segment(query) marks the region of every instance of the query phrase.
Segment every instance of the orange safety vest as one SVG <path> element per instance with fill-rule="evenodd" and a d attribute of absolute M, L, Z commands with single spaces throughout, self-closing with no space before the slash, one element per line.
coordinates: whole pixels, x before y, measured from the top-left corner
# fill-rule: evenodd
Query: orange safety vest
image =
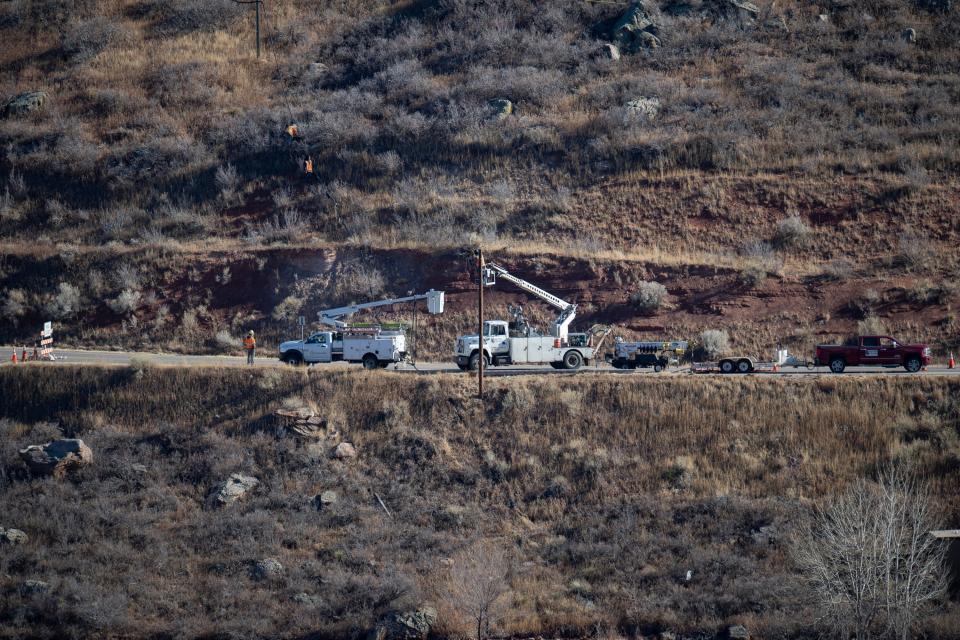
<path fill-rule="evenodd" d="M 256 344 L 255 338 L 248 336 L 244 338 L 243 343 L 244 347 L 248 350 L 255 348 Z"/>

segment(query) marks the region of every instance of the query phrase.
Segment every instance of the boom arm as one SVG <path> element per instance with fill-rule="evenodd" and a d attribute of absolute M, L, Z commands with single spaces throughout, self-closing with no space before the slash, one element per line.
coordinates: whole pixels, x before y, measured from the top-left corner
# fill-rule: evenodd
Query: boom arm
<path fill-rule="evenodd" d="M 427 293 L 398 298 L 364 303 L 325 310 L 318 312 L 319 323 L 340 328 L 346 326 L 341 318 L 361 310 L 376 308 L 400 303 L 427 300 L 428 312 L 432 314 L 442 313 L 444 304 L 444 292 L 431 289 Z"/>
<path fill-rule="evenodd" d="M 495 263 L 490 262 L 485 264 L 484 277 L 484 285 L 491 285 L 495 283 L 496 274 L 513 283 L 521 289 L 545 301 L 561 311 L 554 322 L 553 331 L 553 337 L 565 338 L 568 336 L 568 329 L 576 315 L 577 305 L 568 302 L 526 281 L 511 274 L 503 267 Z"/>

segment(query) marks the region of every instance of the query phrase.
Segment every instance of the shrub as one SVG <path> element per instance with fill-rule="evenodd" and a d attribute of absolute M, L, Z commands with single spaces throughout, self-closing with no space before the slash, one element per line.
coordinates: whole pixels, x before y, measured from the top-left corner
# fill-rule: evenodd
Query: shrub
<path fill-rule="evenodd" d="M 114 22 L 109 18 L 101 16 L 71 24 L 61 40 L 64 53 L 78 61 L 84 61 L 93 57 L 105 49 L 118 46 L 130 37 L 130 32 L 122 25 Z"/>
<path fill-rule="evenodd" d="M 726 331 L 720 330 L 714 330 L 706 330 L 701 333 L 700 338 L 704 352 L 710 359 L 715 359 L 726 353 L 729 349 L 729 336 Z"/>
<path fill-rule="evenodd" d="M 302 305 L 301 299 L 296 296 L 288 296 L 283 300 L 273 309 L 272 318 L 278 321 L 292 321 L 297 315 Z"/>
<path fill-rule="evenodd" d="M 239 183 L 239 176 L 234 166 L 228 163 L 217 168 L 215 175 L 215 181 L 220 193 L 221 197 L 225 203 L 230 203 L 234 201 Z"/>
<path fill-rule="evenodd" d="M 2 307 L 0 307 L 0 314 L 4 319 L 9 321 L 16 325 L 20 317 L 27 313 L 27 295 L 22 289 L 11 289 L 7 291 Z"/>
<path fill-rule="evenodd" d="M 767 270 L 759 265 L 754 264 L 746 267 L 741 270 L 738 276 L 739 281 L 745 285 L 751 288 L 757 287 L 764 282 L 767 276 Z"/>
<path fill-rule="evenodd" d="M 240 339 L 232 335 L 229 331 L 224 329 L 217 332 L 215 336 L 215 341 L 218 346 L 231 349 L 240 347 L 242 343 Z"/>
<path fill-rule="evenodd" d="M 774 237 L 774 243 L 779 247 L 785 249 L 798 249 L 805 248 L 809 244 L 812 233 L 810 229 L 799 216 L 794 215 L 780 221 L 777 225 Z"/>
<path fill-rule="evenodd" d="M 834 260 L 824 265 L 823 274 L 827 279 L 842 282 L 851 278 L 854 274 L 854 267 L 848 260 Z"/>
<path fill-rule="evenodd" d="M 651 315 L 657 311 L 663 304 L 667 294 L 667 290 L 664 285 L 654 281 L 645 281 L 640 283 L 637 290 L 630 297 L 631 303 L 643 314 Z"/>
<path fill-rule="evenodd" d="M 888 333 L 888 330 L 884 322 L 879 318 L 875 316 L 869 316 L 857 323 L 857 330 L 859 335 L 884 335 Z"/>
<path fill-rule="evenodd" d="M 899 265 L 909 270 L 916 269 L 922 269 L 926 267 L 932 259 L 933 255 L 929 238 L 920 233 L 911 230 L 907 230 L 900 235 L 899 242 L 899 252 L 897 256 L 897 261 Z"/>
<path fill-rule="evenodd" d="M 141 300 L 141 294 L 138 290 L 124 289 L 116 298 L 107 302 L 109 308 L 118 314 L 125 314 L 133 312 L 139 307 Z"/>
<path fill-rule="evenodd" d="M 46 310 L 50 315 L 56 319 L 68 319 L 74 317 L 80 310 L 82 305 L 82 301 L 79 289 L 68 283 L 60 283 L 58 286 L 58 291 L 47 305 Z"/>

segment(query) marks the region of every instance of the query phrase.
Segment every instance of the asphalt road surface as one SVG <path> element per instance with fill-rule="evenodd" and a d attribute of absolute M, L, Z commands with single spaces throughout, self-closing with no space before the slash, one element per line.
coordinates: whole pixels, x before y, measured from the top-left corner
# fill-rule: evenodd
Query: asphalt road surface
<path fill-rule="evenodd" d="M 154 365 L 183 366 L 247 366 L 245 356 L 200 355 L 86 350 L 55 350 L 56 361 L 45 365 L 67 364 L 128 366 L 136 360 Z M 661 374 L 655 374 L 652 369 L 622 370 L 603 364 L 599 366 L 584 367 L 576 372 L 554 369 L 548 366 L 532 366 L 518 365 L 488 368 L 485 373 L 489 376 L 532 375 L 548 374 L 553 375 L 576 375 L 580 373 L 599 373 L 619 375 L 690 375 L 689 367 L 673 367 Z M 947 376 L 960 375 L 960 369 L 949 369 L 944 365 L 938 364 L 916 374 L 910 374 L 902 368 L 866 367 L 850 367 L 843 375 L 942 375 Z M 424 374 L 436 374 L 447 373 L 467 376 L 452 363 L 425 363 L 390 365 L 387 371 L 394 371 Z M 819 367 L 812 370 L 787 368 L 777 373 L 756 373 L 751 375 L 791 377 L 817 375 L 832 375 L 826 367 Z M 258 355 L 255 367 L 287 367 L 270 352 Z M 316 365 L 327 369 L 336 370 L 360 369 L 360 364 L 333 363 Z M 0 350 L 4 366 L 14 366 L 10 360 L 13 347 L 3 346 Z M 38 363 L 27 362 L 27 367 Z"/>

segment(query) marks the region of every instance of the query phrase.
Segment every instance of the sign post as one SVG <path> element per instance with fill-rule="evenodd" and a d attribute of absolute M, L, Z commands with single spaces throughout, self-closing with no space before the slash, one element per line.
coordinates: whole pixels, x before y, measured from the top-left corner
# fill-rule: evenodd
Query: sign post
<path fill-rule="evenodd" d="M 41 347 L 40 352 L 40 358 L 47 360 L 53 360 L 52 351 L 53 338 L 52 331 L 52 321 L 46 321 L 43 326 L 40 343 Z"/>
<path fill-rule="evenodd" d="M 305 316 L 300 315 L 302 316 L 298 316 L 298 325 L 300 329 L 300 337 L 301 343 L 304 339 L 305 321 Z"/>

